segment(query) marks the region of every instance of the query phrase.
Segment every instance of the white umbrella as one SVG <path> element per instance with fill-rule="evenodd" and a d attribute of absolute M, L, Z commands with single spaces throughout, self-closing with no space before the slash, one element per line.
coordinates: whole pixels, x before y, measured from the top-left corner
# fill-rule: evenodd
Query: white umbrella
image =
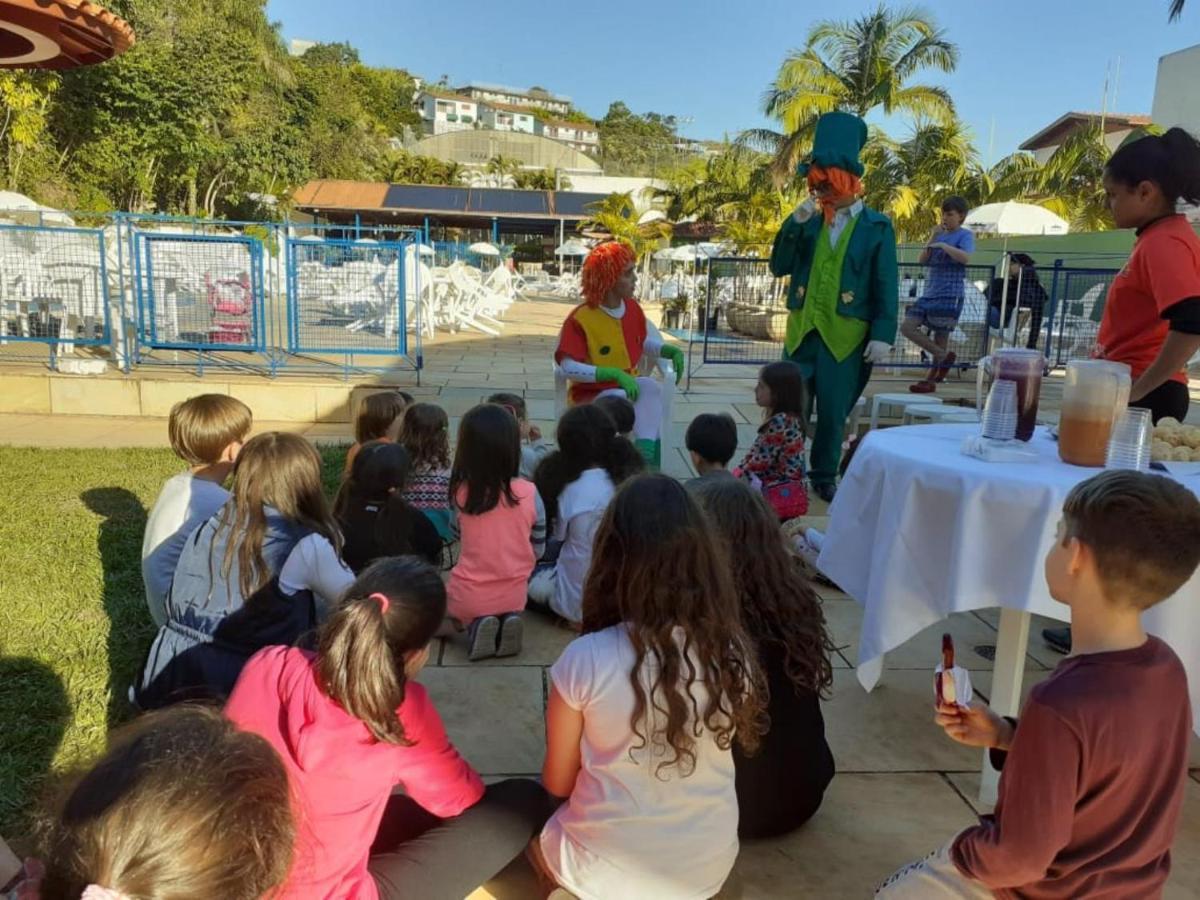
<path fill-rule="evenodd" d="M 491 243 L 483 242 L 472 243 L 468 248 L 469 252 L 483 256 L 499 256 L 500 252 L 498 248 Z"/>
<path fill-rule="evenodd" d="M 1000 203 L 986 204 L 971 210 L 964 224 L 975 233 L 1013 235 L 1061 235 L 1069 233 L 1069 224 L 1063 219 L 1044 207 L 1032 204 L 1009 201 Z"/>
<path fill-rule="evenodd" d="M 561 245 L 554 251 L 556 256 L 564 256 L 585 257 L 589 254 L 590 250 L 586 245 L 578 241 L 568 240 Z"/>
<path fill-rule="evenodd" d="M 69 227 L 75 224 L 71 217 L 57 210 L 40 204 L 25 195 L 10 191 L 0 191 L 0 213 L 11 219 L 22 224 L 33 225 L 44 224 Z"/>
<path fill-rule="evenodd" d="M 421 243 L 413 245 L 409 245 L 408 250 L 409 253 L 414 252 L 421 256 L 435 256 L 436 254 L 434 248 L 427 244 Z"/>

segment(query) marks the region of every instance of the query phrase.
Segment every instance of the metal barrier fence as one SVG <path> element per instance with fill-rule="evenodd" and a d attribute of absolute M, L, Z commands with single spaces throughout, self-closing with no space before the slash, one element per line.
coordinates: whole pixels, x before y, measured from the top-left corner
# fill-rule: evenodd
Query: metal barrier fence
<path fill-rule="evenodd" d="M 47 361 L 55 369 L 61 356 L 73 355 L 75 347 L 106 348 L 112 346 L 114 314 L 108 289 L 109 250 L 103 230 L 86 228 L 33 226 L 0 224 L 0 348 L 0 359 Z"/>
<path fill-rule="evenodd" d="M 419 229 L 358 229 L 353 241 L 339 227 L 114 214 L 94 217 L 104 228 L 0 224 L 0 362 L 38 363 L 74 371 L 99 371 L 112 362 L 127 373 L 133 365 L 238 369 L 272 375 L 281 369 L 315 371 L 421 367 L 421 330 L 424 313 L 421 272 L 430 268 L 415 262 Z"/>
<path fill-rule="evenodd" d="M 1059 261 L 1053 266 L 1025 270 L 1005 287 L 994 266 L 967 266 L 961 280 L 961 310 L 948 331 L 948 348 L 956 353 L 957 365 L 975 366 L 995 342 L 1042 348 L 1055 368 L 1064 365 L 1068 359 L 1091 355 L 1107 291 L 1118 269 L 1068 268 Z M 665 310 L 664 321 L 667 332 L 700 346 L 703 363 L 764 364 L 781 358 L 788 311 L 785 307 L 788 277 L 774 279 L 764 258 L 726 257 L 712 259 L 700 304 L 692 311 L 680 309 L 678 322 Z M 914 263 L 899 264 L 899 325 L 908 314 L 919 318 L 923 307 L 917 301 L 931 291 L 929 267 Z M 882 368 L 913 368 L 930 364 L 922 349 L 899 333 L 890 358 Z M 952 324 L 943 320 L 925 325 Z"/>

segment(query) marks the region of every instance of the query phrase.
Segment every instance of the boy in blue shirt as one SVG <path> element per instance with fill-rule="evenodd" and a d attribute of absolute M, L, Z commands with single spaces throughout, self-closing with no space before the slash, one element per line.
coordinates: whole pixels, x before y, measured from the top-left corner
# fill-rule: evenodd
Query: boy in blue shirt
<path fill-rule="evenodd" d="M 907 311 L 900 332 L 907 338 L 931 356 L 932 366 L 926 378 L 908 387 L 913 393 L 930 393 L 945 378 L 956 359 L 956 353 L 948 350 L 949 336 L 956 326 L 963 307 L 966 266 L 974 249 L 974 238 L 971 231 L 962 226 L 969 209 L 963 197 L 953 196 L 944 200 L 941 207 L 941 225 L 919 257 L 919 263 L 929 267 L 923 294 Z"/>

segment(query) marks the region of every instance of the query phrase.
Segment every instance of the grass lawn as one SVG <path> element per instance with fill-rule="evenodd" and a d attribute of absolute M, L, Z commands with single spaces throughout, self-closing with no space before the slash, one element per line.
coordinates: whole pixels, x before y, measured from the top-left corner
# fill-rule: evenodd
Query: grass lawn
<path fill-rule="evenodd" d="M 19 839 L 27 833 L 44 778 L 88 761 L 103 749 L 108 729 L 131 715 L 124 696 L 155 633 L 146 608 L 140 569 L 140 551 L 146 517 L 164 480 L 183 466 L 169 449 L 51 450 L 0 447 L 0 830 L 0 836 Z M 331 494 L 339 479 L 346 448 L 322 447 L 324 481 Z"/>

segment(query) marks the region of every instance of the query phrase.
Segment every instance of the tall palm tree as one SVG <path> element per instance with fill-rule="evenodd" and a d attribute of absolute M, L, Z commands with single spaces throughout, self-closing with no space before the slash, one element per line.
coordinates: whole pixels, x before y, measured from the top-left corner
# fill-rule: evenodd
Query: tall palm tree
<path fill-rule="evenodd" d="M 588 205 L 589 218 L 578 225 L 579 233 L 605 233 L 630 245 L 639 259 L 655 248 L 662 239 L 671 236 L 671 224 L 661 220 L 642 224 L 638 223 L 637 207 L 630 192 L 610 194 L 602 200 Z"/>
<path fill-rule="evenodd" d="M 1039 203 L 1067 220 L 1074 231 L 1094 231 L 1111 229 L 1113 224 L 1102 184 L 1103 172 L 1110 153 L 1099 125 L 1073 133 L 1059 146 L 1038 172 L 1030 193 Z"/>
<path fill-rule="evenodd" d="M 1169 21 L 1175 21 L 1182 15 L 1185 4 L 1185 0 L 1171 0 L 1169 8 Z"/>
<path fill-rule="evenodd" d="M 928 69 L 951 73 L 956 67 L 960 53 L 927 11 L 917 8 L 888 9 L 882 3 L 876 10 L 851 21 L 821 21 L 810 31 L 804 48 L 788 55 L 764 97 L 764 111 L 783 125 L 780 133 L 765 128 L 744 132 L 738 140 L 773 154 L 772 175 L 781 182 L 791 178 L 797 163 L 810 143 L 817 119 L 826 112 L 843 109 L 863 117 L 877 108 L 888 114 L 902 112 L 942 122 L 953 120 L 954 105 L 946 89 L 912 81 Z"/>
<path fill-rule="evenodd" d="M 517 173 L 521 171 L 521 164 L 519 160 L 501 155 L 497 155 L 488 160 L 486 168 L 487 173 L 492 176 L 494 187 L 511 187 L 515 184 Z"/>

